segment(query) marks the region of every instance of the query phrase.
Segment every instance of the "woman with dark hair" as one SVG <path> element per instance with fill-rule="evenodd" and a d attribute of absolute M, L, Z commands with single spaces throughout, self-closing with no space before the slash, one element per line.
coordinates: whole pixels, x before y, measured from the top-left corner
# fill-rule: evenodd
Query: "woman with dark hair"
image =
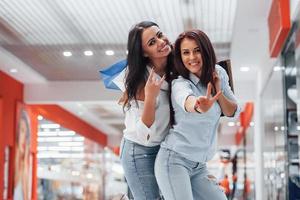
<path fill-rule="evenodd" d="M 221 113 L 229 117 L 238 117 L 240 110 L 235 97 L 229 85 L 226 71 L 216 64 L 216 56 L 212 45 L 206 34 L 199 30 L 192 30 L 180 34 L 175 43 L 174 51 L 175 68 L 179 75 L 178 78 L 172 81 L 171 100 L 174 111 L 174 123 L 169 133 L 161 145 L 155 164 L 155 173 L 157 181 L 165 200 L 170 200 L 183 199 L 188 200 L 219 199 L 226 199 L 225 195 L 214 178 L 209 173 L 206 167 L 206 163 L 214 156 L 216 148 L 216 132 Z"/>
<path fill-rule="evenodd" d="M 123 97 L 121 101 L 125 112 L 125 125 L 124 136 L 121 145 L 121 151 L 120 158 L 125 174 L 126 179 L 134 198 L 138 200 L 152 200 L 160 198 L 159 189 L 154 174 L 154 165 L 156 156 L 160 147 L 160 143 L 165 137 L 169 130 L 170 113 L 169 100 L 169 86 L 171 63 L 171 46 L 167 38 L 163 34 L 156 23 L 144 21 L 135 25 L 129 32 L 127 48 L 128 52 L 127 60 L 128 64 L 125 77 L 125 89 Z"/>

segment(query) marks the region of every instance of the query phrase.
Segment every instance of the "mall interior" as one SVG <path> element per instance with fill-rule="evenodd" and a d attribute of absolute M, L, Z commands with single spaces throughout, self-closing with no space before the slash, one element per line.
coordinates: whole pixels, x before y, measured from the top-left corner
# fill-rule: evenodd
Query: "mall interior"
<path fill-rule="evenodd" d="M 0 199 L 7 200 L 37 199 L 44 200 L 68 199 L 97 200 L 111 200 L 122 199 L 124 194 L 131 196 L 119 158 L 119 148 L 124 128 L 124 112 L 118 101 L 122 93 L 118 90 L 106 89 L 98 71 L 126 58 L 128 32 L 133 25 L 145 19 L 156 22 L 172 43 L 183 30 L 196 28 L 204 31 L 212 41 L 218 61 L 229 60 L 234 92 L 242 108 L 241 114 L 237 120 L 221 117 L 217 133 L 218 142 L 216 155 L 207 164 L 210 173 L 216 177 L 225 191 L 224 181 L 228 186 L 228 199 L 287 200 L 300 199 L 300 121 L 300 100 L 299 96 L 300 88 L 300 0 L 120 0 L 0 0 Z"/>

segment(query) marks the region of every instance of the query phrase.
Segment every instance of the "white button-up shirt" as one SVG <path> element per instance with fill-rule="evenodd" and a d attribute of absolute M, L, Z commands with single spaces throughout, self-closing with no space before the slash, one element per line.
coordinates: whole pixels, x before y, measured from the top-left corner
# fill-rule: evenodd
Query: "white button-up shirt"
<path fill-rule="evenodd" d="M 131 102 L 131 106 L 129 110 L 125 108 L 125 128 L 123 132 L 125 138 L 132 141 L 145 146 L 157 146 L 162 142 L 169 131 L 170 113 L 169 103 L 168 96 L 168 84 L 165 80 L 161 87 L 158 97 L 156 98 L 155 115 L 155 119 L 153 124 L 149 128 L 144 124 L 141 119 L 143 113 L 144 103 L 143 101 L 137 101 L 137 105 L 133 99 Z M 160 77 L 158 74 L 154 73 L 154 76 Z M 147 67 L 149 74 L 150 72 L 150 67 Z"/>

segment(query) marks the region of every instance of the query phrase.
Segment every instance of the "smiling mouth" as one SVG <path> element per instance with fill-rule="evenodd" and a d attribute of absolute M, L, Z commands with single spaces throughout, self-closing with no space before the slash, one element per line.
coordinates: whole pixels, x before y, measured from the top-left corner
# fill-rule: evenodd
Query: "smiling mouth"
<path fill-rule="evenodd" d="M 200 64 L 199 62 L 192 62 L 194 63 L 189 63 L 189 65 L 194 66 L 196 66 Z"/>
<path fill-rule="evenodd" d="M 168 50 L 169 49 L 169 45 L 166 44 L 164 47 L 159 50 L 159 52 L 164 52 Z"/>

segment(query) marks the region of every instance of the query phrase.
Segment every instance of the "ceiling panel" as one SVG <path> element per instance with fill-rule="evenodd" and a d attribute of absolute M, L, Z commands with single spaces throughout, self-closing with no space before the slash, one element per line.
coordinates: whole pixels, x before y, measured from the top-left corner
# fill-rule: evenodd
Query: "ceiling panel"
<path fill-rule="evenodd" d="M 143 20 L 151 20 L 157 22 L 173 43 L 179 33 L 186 29 L 195 28 L 201 29 L 207 33 L 215 46 L 218 59 L 228 58 L 229 54 L 236 7 L 236 0 L 142 0 L 129 0 L 123 1 L 117 0 L 14 0 L 1 0 L 0 5 L 0 44 L 49 80 L 95 80 L 99 78 L 97 71 L 101 68 L 126 57 L 126 44 L 128 32 L 133 24 Z M 94 51 L 94 56 L 88 57 L 83 56 L 83 50 L 90 50 Z M 74 55 L 67 58 L 62 55 L 63 51 L 71 51 Z M 110 56 L 105 55 L 105 50 L 114 50 L 116 55 Z"/>

